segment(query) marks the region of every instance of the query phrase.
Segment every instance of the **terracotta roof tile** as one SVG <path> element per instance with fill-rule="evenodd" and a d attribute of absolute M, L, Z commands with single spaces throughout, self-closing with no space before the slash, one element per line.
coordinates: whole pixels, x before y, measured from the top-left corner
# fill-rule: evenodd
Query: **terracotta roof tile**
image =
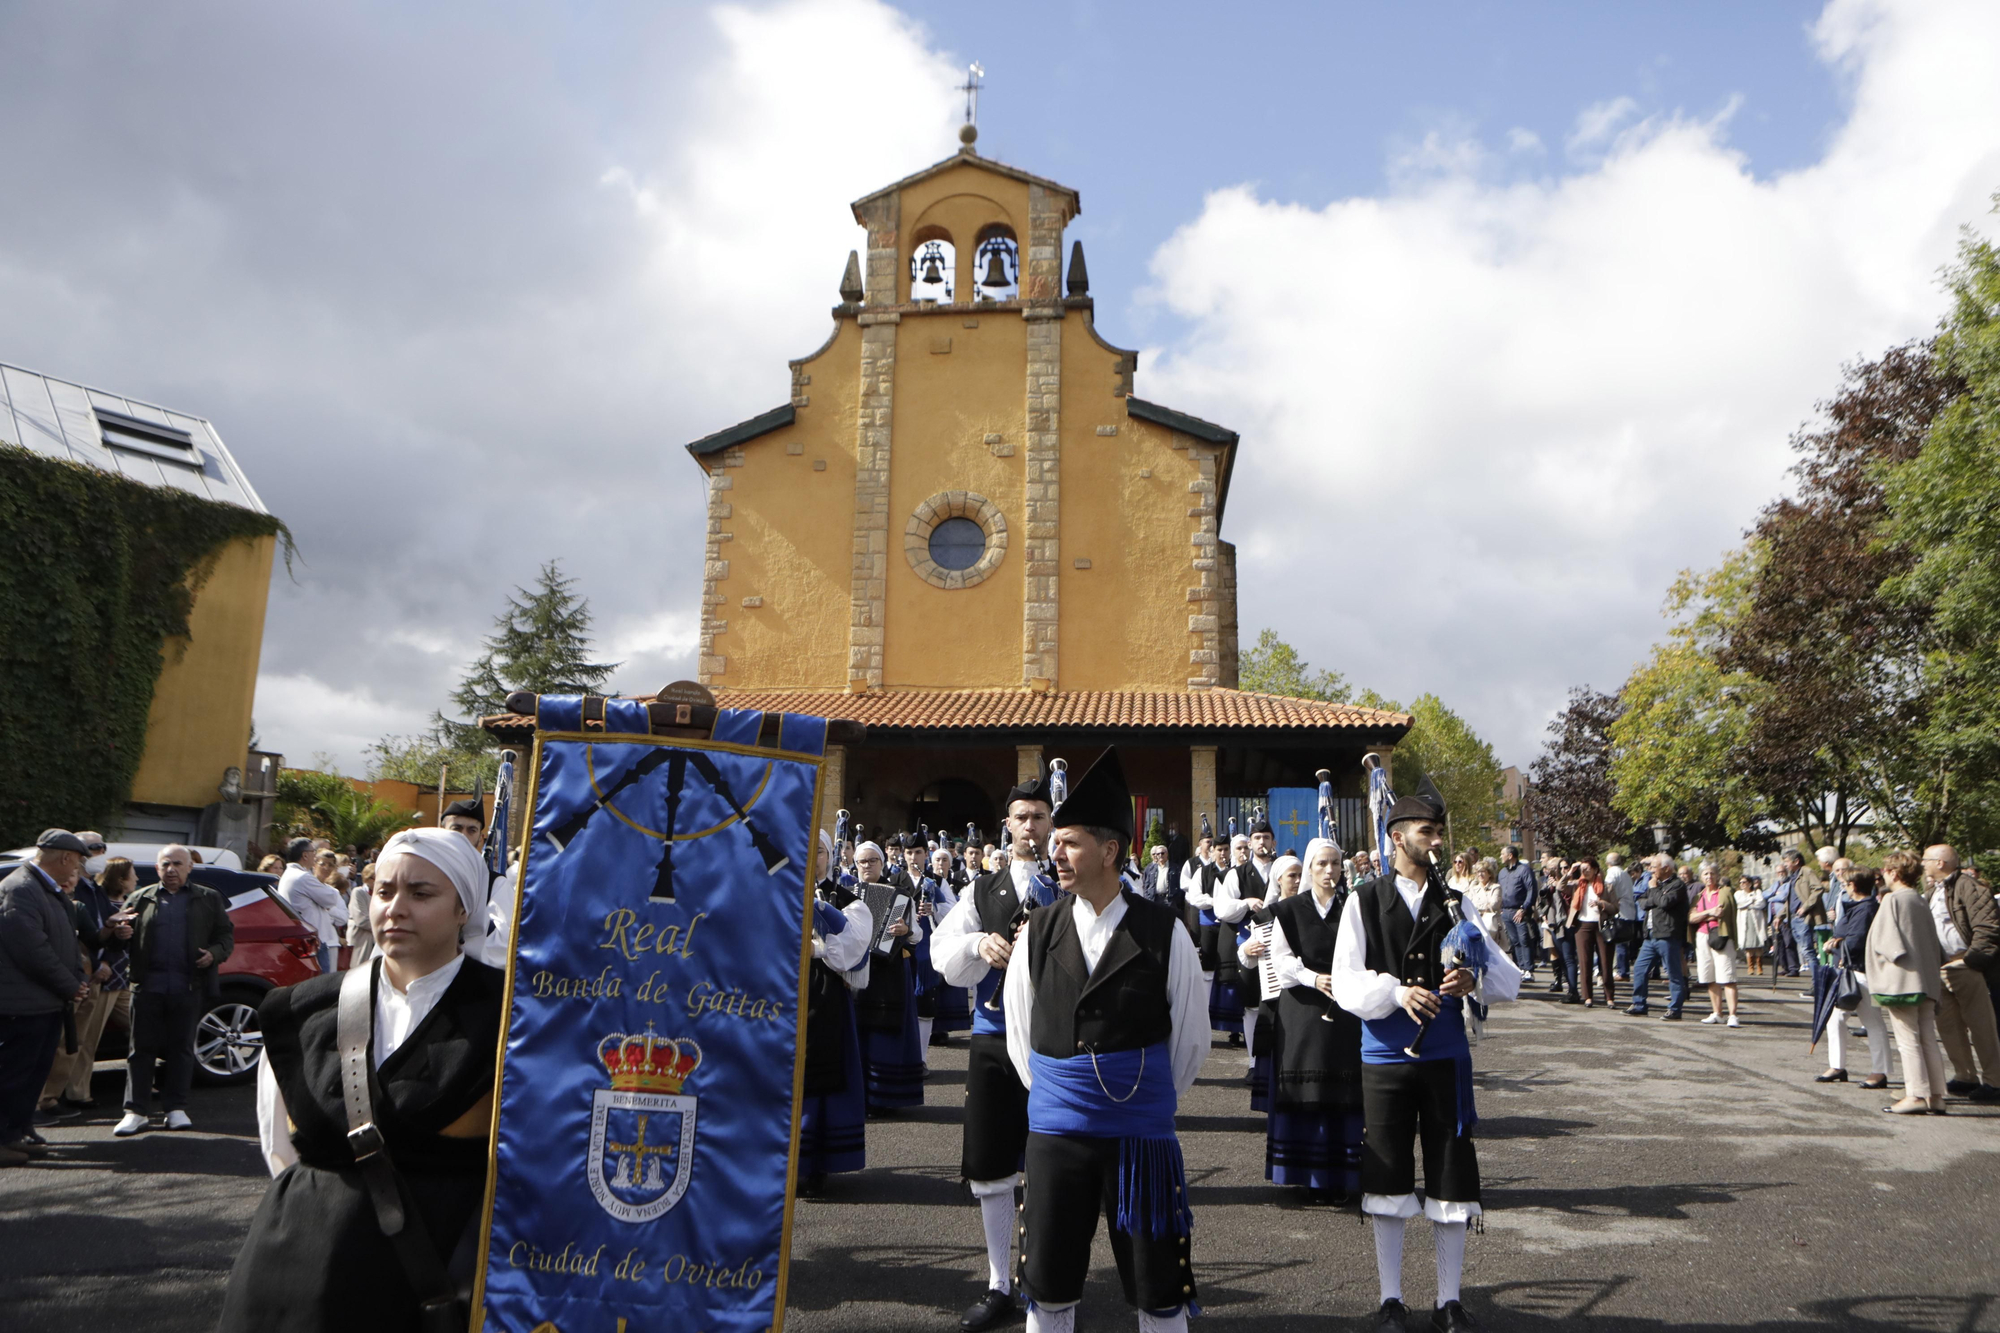
<path fill-rule="evenodd" d="M 1000 728 L 1154 728 L 1198 730 L 1255 728 L 1306 729 L 1407 727 L 1409 717 L 1348 705 L 1225 689 L 1191 692 L 1092 691 L 1039 694 L 1022 690 L 909 690 L 854 694 L 843 691 L 753 691 L 717 689 L 720 706 L 801 713 L 859 721 L 873 728 L 956 730 Z"/>

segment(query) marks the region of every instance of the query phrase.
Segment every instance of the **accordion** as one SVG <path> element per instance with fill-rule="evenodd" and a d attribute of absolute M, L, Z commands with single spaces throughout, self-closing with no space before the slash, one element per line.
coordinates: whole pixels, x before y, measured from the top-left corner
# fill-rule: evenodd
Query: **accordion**
<path fill-rule="evenodd" d="M 871 947 L 874 952 L 886 956 L 892 954 L 898 941 L 888 933 L 890 927 L 907 913 L 911 898 L 900 886 L 890 883 L 872 883 L 858 886 L 859 896 L 869 909 L 874 926 L 874 937 Z"/>

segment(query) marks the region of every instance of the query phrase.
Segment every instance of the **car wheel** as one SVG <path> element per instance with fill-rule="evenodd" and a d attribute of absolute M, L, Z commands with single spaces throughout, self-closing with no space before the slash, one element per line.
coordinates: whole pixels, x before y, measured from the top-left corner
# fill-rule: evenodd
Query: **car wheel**
<path fill-rule="evenodd" d="M 225 994 L 204 1013 L 199 1021 L 195 1038 L 196 1074 L 203 1083 L 223 1085 L 244 1083 L 254 1078 L 263 1047 L 257 1008 L 252 997 L 240 994 Z"/>

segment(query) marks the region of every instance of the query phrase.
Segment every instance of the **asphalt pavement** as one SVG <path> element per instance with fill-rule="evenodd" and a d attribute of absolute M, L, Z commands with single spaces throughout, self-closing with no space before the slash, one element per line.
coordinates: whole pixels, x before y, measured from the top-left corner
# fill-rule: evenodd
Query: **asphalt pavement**
<path fill-rule="evenodd" d="M 2000 1333 L 2000 1111 L 1954 1102 L 1949 1117 L 1889 1117 L 1879 1112 L 1895 1095 L 1811 1082 L 1823 1061 L 1806 1047 L 1808 1007 L 1795 982 L 1774 994 L 1757 978 L 1742 991 L 1743 1029 L 1702 1026 L 1703 998 L 1680 1024 L 1560 1005 L 1540 992 L 1497 1012 L 1476 1058 L 1487 1231 L 1469 1239 L 1465 1277 L 1466 1305 L 1492 1330 L 1918 1330 L 1924 1333 Z M 108 1110 L 43 1131 L 60 1149 L 53 1164 L 0 1171 L 0 1327 L 25 1333 L 97 1326 L 171 1333 L 212 1328 L 230 1262 L 264 1187 L 248 1090 L 196 1090 L 193 1131 L 110 1139 L 119 1077 L 106 1071 L 94 1088 Z M 798 1205 L 789 1333 L 942 1332 L 982 1292 L 985 1263 L 976 1210 L 956 1180 L 965 1048 L 935 1048 L 926 1106 L 869 1125 L 869 1171 L 831 1179 L 826 1197 Z M 1263 1118 L 1250 1114 L 1241 1053 L 1218 1045 L 1179 1117 L 1196 1220 L 1194 1257 L 1204 1311 L 1197 1333 L 1363 1329 L 1376 1297 L 1371 1232 L 1354 1209 L 1315 1208 L 1263 1180 Z M 1079 1330 L 1131 1330 L 1105 1243 L 1099 1240 Z M 1431 1249 L 1421 1221 L 1408 1234 L 1404 1295 L 1419 1310 L 1433 1293 Z"/>

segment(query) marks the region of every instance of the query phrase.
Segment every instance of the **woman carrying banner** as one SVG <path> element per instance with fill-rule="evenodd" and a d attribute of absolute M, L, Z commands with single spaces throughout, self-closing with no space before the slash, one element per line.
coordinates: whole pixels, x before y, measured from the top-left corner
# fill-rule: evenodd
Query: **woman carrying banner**
<path fill-rule="evenodd" d="M 885 916 L 898 896 L 905 902 L 904 910 L 880 933 L 889 950 L 875 950 L 869 960 L 869 980 L 856 1001 L 870 1116 L 922 1104 L 925 1064 L 919 1029 L 912 949 L 923 936 L 910 883 L 901 873 L 885 881 L 885 853 L 875 842 L 865 842 L 856 848 L 857 893 L 868 903 L 872 921 L 879 909 Z"/>
<path fill-rule="evenodd" d="M 833 877 L 833 839 L 822 829 L 813 917 L 812 960 L 808 979 L 805 1072 L 800 1118 L 798 1175 L 802 1194 L 815 1195 L 823 1190 L 825 1175 L 865 1170 L 866 1084 L 855 1018 L 854 993 L 868 986 L 873 924 L 868 906 Z"/>
<path fill-rule="evenodd" d="M 1209 1050 L 1198 955 L 1174 910 L 1121 891 L 1119 872 L 1133 831 L 1132 804 L 1117 750 L 1108 748 L 1053 813 L 1052 853 L 1060 887 L 1070 896 L 1034 912 L 1008 963 L 1004 992 L 1009 1056 L 1029 1094 L 1024 1196 L 1020 1217 L 1021 1287 L 1031 1302 L 1028 1333 L 1072 1333 L 1100 1214 L 1106 1219 L 1125 1297 L 1139 1312 L 1140 1333 L 1184 1333 L 1194 1292 L 1183 1158 L 1173 1123 L 1179 1098 L 1193 1083 Z"/>
<path fill-rule="evenodd" d="M 1266 1176 L 1272 1183 L 1303 1188 L 1311 1204 L 1342 1204 L 1359 1192 L 1362 1142 L 1360 1021 L 1333 1002 L 1331 969 L 1347 892 L 1341 883 L 1339 848 L 1327 839 L 1314 839 L 1305 849 L 1309 891 L 1286 899 L 1273 908 L 1277 924 L 1272 951 L 1281 987 L 1273 1043 L 1277 1055 L 1268 1128 Z"/>
<path fill-rule="evenodd" d="M 380 858 L 368 913 L 379 957 L 368 965 L 272 991 L 259 1006 L 265 1052 L 257 1082 L 260 1144 L 275 1179 L 265 1195 L 231 1274 L 220 1325 L 223 1333 L 342 1333 L 346 1330 L 463 1330 L 486 1179 L 504 975 L 461 951 L 482 947 L 487 868 L 463 836 L 441 829 L 412 829 L 391 837 Z M 348 1062 L 367 1073 L 356 1096 L 342 1072 Z"/>

